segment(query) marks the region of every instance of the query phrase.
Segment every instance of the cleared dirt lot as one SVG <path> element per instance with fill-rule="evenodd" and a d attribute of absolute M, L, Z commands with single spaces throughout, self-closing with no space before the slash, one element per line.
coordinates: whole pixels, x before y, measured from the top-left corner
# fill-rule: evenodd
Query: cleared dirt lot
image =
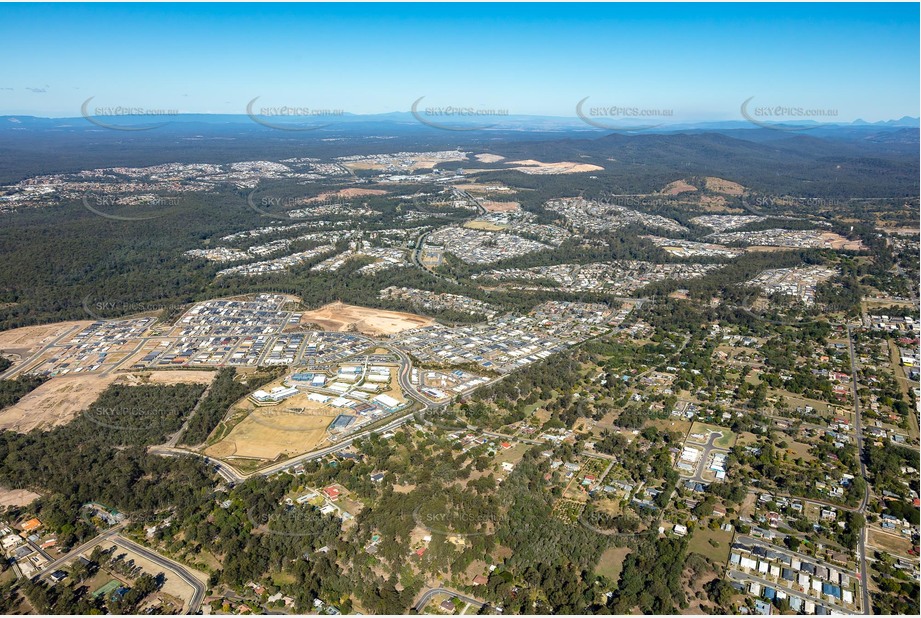
<path fill-rule="evenodd" d="M 520 202 L 506 202 L 486 200 L 482 200 L 480 203 L 487 212 L 512 212 L 520 210 Z"/>
<path fill-rule="evenodd" d="M 13 357 L 26 358 L 68 331 L 75 333 L 81 329 L 93 323 L 89 321 L 71 321 L 44 325 L 24 327 L 0 332 L 0 349 L 5 355 Z"/>
<path fill-rule="evenodd" d="M 484 153 L 474 155 L 477 160 L 484 163 L 491 163 L 499 161 L 504 160 L 505 157 L 499 155 Z"/>
<path fill-rule="evenodd" d="M 705 177 L 705 186 L 708 190 L 733 196 L 740 196 L 745 192 L 745 187 L 737 183 L 716 177 Z"/>
<path fill-rule="evenodd" d="M 9 489 L 0 485 L 0 507 L 17 506 L 25 506 L 29 504 L 34 500 L 40 497 L 39 494 L 23 489 Z"/>
<path fill-rule="evenodd" d="M 162 371 L 140 372 L 132 374 L 125 374 L 120 381 L 131 385 L 152 384 L 209 384 L 217 373 L 213 371 L 178 371 Z"/>
<path fill-rule="evenodd" d="M 306 199 L 304 203 L 311 203 L 322 202 L 330 198 L 338 197 L 343 198 L 350 198 L 374 195 L 383 195 L 387 194 L 387 190 L 376 189 L 346 188 L 338 191 L 330 192 L 324 192 L 315 197 Z"/>
<path fill-rule="evenodd" d="M 882 532 L 874 527 L 869 527 L 868 540 L 870 546 L 881 549 L 887 552 L 897 554 L 905 557 L 909 556 L 908 552 L 912 549 L 912 545 L 911 540 L 903 536 L 899 536 Z"/>
<path fill-rule="evenodd" d="M 697 187 L 690 184 L 684 180 L 678 180 L 666 185 L 661 192 L 666 195 L 676 195 L 687 192 L 694 192 L 698 191 Z"/>
<path fill-rule="evenodd" d="M 325 330 L 342 332 L 354 330 L 370 336 L 385 336 L 395 334 L 405 330 L 427 326 L 434 324 L 433 320 L 414 314 L 362 307 L 340 303 L 332 303 L 314 311 L 304 312 L 301 318 L 301 324 L 316 324 Z"/>
<path fill-rule="evenodd" d="M 77 413 L 89 407 L 109 385 L 117 379 L 116 374 L 108 375 L 91 375 L 59 376 L 44 383 L 12 406 L 0 411 L 0 430 L 11 430 L 25 433 L 37 428 L 48 430 L 55 426 L 66 424 L 75 417 Z"/>
<path fill-rule="evenodd" d="M 860 240 L 852 241 L 836 233 L 830 232 L 826 232 L 819 235 L 822 239 L 830 248 L 834 249 L 853 250 L 858 251 L 866 248 Z"/>
<path fill-rule="evenodd" d="M 206 455 L 223 459 L 240 458 L 274 460 L 283 454 L 289 456 L 313 450 L 326 434 L 326 427 L 341 412 L 329 406 L 308 400 L 306 395 L 297 395 L 276 406 L 257 408 L 248 402 L 243 405 L 253 410 L 235 426 L 226 437 L 205 450 Z"/>
<path fill-rule="evenodd" d="M 510 168 L 528 174 L 559 174 L 580 173 L 603 170 L 605 168 L 591 164 L 585 164 L 570 162 L 557 162 L 547 163 L 534 160 L 510 161 L 511 165 L 523 166 Z"/>

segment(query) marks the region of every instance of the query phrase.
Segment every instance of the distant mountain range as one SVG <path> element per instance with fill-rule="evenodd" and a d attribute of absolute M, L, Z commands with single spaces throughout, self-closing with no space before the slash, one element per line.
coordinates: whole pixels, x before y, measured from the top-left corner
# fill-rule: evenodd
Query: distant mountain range
<path fill-rule="evenodd" d="M 411 127 L 418 125 L 445 130 L 455 129 L 459 132 L 551 131 L 618 132 L 656 132 L 721 131 L 764 128 L 744 119 L 700 122 L 676 122 L 640 121 L 629 119 L 593 119 L 594 125 L 576 116 L 570 117 L 533 115 L 479 116 L 428 116 L 421 111 L 416 114 L 409 112 L 358 115 L 349 113 L 306 120 L 300 117 L 280 116 L 276 117 L 250 116 L 246 114 L 182 114 L 159 116 L 75 117 L 53 118 L 25 115 L 0 115 L 0 128 L 99 128 L 103 125 L 134 127 L 154 127 L 166 124 L 205 125 L 235 125 L 258 124 L 271 128 L 312 128 L 321 127 L 331 129 L 360 125 L 370 126 Z M 818 122 L 811 120 L 771 123 L 773 129 L 807 131 L 834 128 L 876 129 L 921 127 L 921 118 L 905 116 L 898 119 L 870 122 L 859 119 L 852 122 Z"/>

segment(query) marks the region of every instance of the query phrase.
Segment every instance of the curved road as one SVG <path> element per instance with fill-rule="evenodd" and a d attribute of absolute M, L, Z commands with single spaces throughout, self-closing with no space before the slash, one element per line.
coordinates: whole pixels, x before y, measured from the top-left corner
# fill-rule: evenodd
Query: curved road
<path fill-rule="evenodd" d="M 184 565 L 162 556 L 120 535 L 121 530 L 131 521 L 127 520 L 102 533 L 57 559 L 49 563 L 40 571 L 31 577 L 35 581 L 58 569 L 63 565 L 96 546 L 107 541 L 120 545 L 147 559 L 175 575 L 193 588 L 193 595 L 189 600 L 188 614 L 195 614 L 199 612 L 206 591 L 205 584 L 191 574 Z"/>
<path fill-rule="evenodd" d="M 478 608 L 484 606 L 485 602 L 476 599 L 446 588 L 432 588 L 423 593 L 419 600 L 412 606 L 417 612 L 421 612 L 434 596 L 438 594 L 444 594 L 453 597 L 459 598 L 460 600 L 475 606 Z"/>
<path fill-rule="evenodd" d="M 125 547 L 178 576 L 184 582 L 190 585 L 194 590 L 193 595 L 189 602 L 188 614 L 198 614 L 205 595 L 205 584 L 196 578 L 181 564 L 166 558 L 122 536 L 118 535 L 114 542 Z"/>

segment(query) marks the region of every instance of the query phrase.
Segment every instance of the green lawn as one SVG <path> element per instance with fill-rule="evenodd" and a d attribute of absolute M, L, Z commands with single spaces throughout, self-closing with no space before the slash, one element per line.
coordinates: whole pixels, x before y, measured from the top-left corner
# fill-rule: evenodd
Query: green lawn
<path fill-rule="evenodd" d="M 729 558 L 732 536 L 732 532 L 726 532 L 719 529 L 714 530 L 705 527 L 694 529 L 693 535 L 688 544 L 688 551 L 698 553 L 710 559 L 718 564 L 725 564 Z M 713 541 L 718 545 L 715 546 L 709 541 Z"/>

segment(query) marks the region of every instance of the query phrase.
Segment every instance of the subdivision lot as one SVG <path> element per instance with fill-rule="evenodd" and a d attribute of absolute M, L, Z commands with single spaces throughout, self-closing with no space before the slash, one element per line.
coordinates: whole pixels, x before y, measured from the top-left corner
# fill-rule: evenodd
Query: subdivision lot
<path fill-rule="evenodd" d="M 722 435 L 714 441 L 713 446 L 718 449 L 729 449 L 735 444 L 736 438 L 735 434 L 727 428 L 700 422 L 694 422 L 689 431 L 689 436 L 687 441 L 696 444 L 706 444 L 709 439 L 711 433 L 720 433 Z M 699 441 L 693 438 L 693 434 L 700 434 L 704 435 L 704 441 Z"/>
<path fill-rule="evenodd" d="M 435 322 L 428 318 L 414 314 L 362 307 L 337 302 L 325 306 L 313 311 L 304 312 L 301 318 L 301 324 L 316 324 L 325 330 L 340 332 L 354 330 L 372 336 L 383 336 L 395 334 L 407 330 L 431 325 Z"/>
<path fill-rule="evenodd" d="M 911 540 L 907 537 L 895 534 L 884 533 L 873 527 L 868 528 L 868 544 L 872 547 L 882 550 L 886 553 L 890 553 L 906 557 L 910 556 L 908 552 L 912 549 Z"/>
<path fill-rule="evenodd" d="M 117 541 L 105 541 L 99 545 L 107 550 L 113 545 L 118 546 L 113 555 L 125 554 L 124 561 L 131 560 L 145 572 L 151 575 L 164 574 L 165 582 L 159 593 L 171 596 L 182 600 L 186 609 L 195 591 L 193 587 L 185 582 L 173 573 L 133 551 Z M 186 570 L 194 577 L 202 582 L 207 582 L 208 576 L 187 566 Z"/>
<path fill-rule="evenodd" d="M 16 403 L 0 412 L 0 430 L 12 430 L 24 433 L 39 428 L 45 430 L 68 423 L 81 411 L 89 407 L 109 385 L 117 379 L 117 375 L 88 375 L 60 376 L 46 382 L 25 396 Z"/>
<path fill-rule="evenodd" d="M 24 357 L 37 351 L 61 335 L 71 330 L 75 332 L 93 323 L 89 321 L 71 321 L 44 325 L 23 327 L 0 332 L 0 349 L 6 354 Z"/>

